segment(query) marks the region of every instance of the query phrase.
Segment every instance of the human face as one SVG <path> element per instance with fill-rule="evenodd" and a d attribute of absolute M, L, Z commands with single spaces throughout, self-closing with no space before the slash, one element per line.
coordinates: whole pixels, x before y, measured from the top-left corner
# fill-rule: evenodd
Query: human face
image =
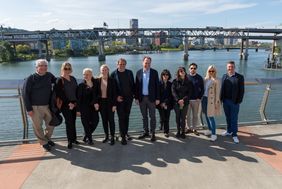
<path fill-rule="evenodd" d="M 123 61 L 119 61 L 117 65 L 118 70 L 121 71 L 125 71 L 126 65 L 127 64 Z"/>
<path fill-rule="evenodd" d="M 63 73 L 66 74 L 71 74 L 72 72 L 72 70 L 71 66 L 67 65 L 63 68 Z"/>
<path fill-rule="evenodd" d="M 162 76 L 162 80 L 165 82 L 167 82 L 169 77 L 169 75 L 167 74 L 163 74 Z"/>
<path fill-rule="evenodd" d="M 88 71 L 87 71 L 83 73 L 83 78 L 87 81 L 91 81 L 93 74 L 92 76 L 92 72 Z"/>
<path fill-rule="evenodd" d="M 151 59 L 147 58 L 146 57 L 143 61 L 143 68 L 146 70 L 150 69 L 151 61 Z"/>
<path fill-rule="evenodd" d="M 48 67 L 46 63 L 45 62 L 43 63 L 39 63 L 36 68 L 37 73 L 41 75 L 47 74 L 46 73 L 48 69 Z"/>
<path fill-rule="evenodd" d="M 102 67 L 100 70 L 101 73 L 103 77 L 107 77 L 109 73 L 109 71 L 107 67 Z"/>
<path fill-rule="evenodd" d="M 191 75 L 192 73 L 192 75 L 195 74 L 196 74 L 197 67 L 193 65 L 191 65 L 189 69 Z"/>
<path fill-rule="evenodd" d="M 235 65 L 233 64 L 227 64 L 227 71 L 229 75 L 233 75 L 235 72 Z"/>
<path fill-rule="evenodd" d="M 179 69 L 178 72 L 180 77 L 183 78 L 184 78 L 186 73 L 185 72 L 183 69 Z"/>
<path fill-rule="evenodd" d="M 215 74 L 216 73 L 214 69 L 212 68 L 208 71 L 209 73 L 209 75 L 213 77 Z"/>

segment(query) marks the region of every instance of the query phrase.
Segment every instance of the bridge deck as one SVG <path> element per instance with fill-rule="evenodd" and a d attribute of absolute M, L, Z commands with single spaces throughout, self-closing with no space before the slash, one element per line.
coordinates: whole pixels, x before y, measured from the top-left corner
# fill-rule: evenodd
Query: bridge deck
<path fill-rule="evenodd" d="M 152 144 L 148 139 L 144 140 L 135 139 L 125 146 L 118 143 L 113 146 L 101 143 L 102 138 L 95 138 L 94 147 L 82 144 L 70 150 L 66 149 L 66 141 L 57 141 L 56 147 L 50 152 L 44 152 L 37 143 L 12 146 L 0 146 L 0 188 L 57 188 L 120 188 L 124 189 L 129 188 L 232 188 L 265 188 L 270 189 L 281 188 L 282 184 L 282 123 L 274 125 L 260 125 L 244 127 L 240 127 L 239 135 L 241 140 L 240 144 L 234 144 L 230 137 L 218 137 L 218 141 L 211 143 L 205 135 L 196 136 L 190 133 L 185 140 L 179 140 L 172 136 L 167 139 L 161 134 L 157 134 L 158 141 Z"/>

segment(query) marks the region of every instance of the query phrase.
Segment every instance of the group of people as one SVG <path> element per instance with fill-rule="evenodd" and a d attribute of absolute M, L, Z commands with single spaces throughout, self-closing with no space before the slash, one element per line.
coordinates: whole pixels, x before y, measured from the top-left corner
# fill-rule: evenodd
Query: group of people
<path fill-rule="evenodd" d="M 171 81 L 172 76 L 169 70 L 165 69 L 160 73 L 160 80 L 157 70 L 151 68 L 152 57 L 146 56 L 143 59 L 143 68 L 137 71 L 134 79 L 133 72 L 125 67 L 127 63 L 125 59 L 120 58 L 117 63 L 117 68 L 110 75 L 110 68 L 104 63 L 100 68 L 100 76 L 96 78 L 93 77 L 92 69 L 86 67 L 83 71 L 83 81 L 78 84 L 76 78 L 72 75 L 72 65 L 68 62 L 64 62 L 61 67 L 61 75 L 57 78 L 51 73 L 47 71 L 48 63 L 45 59 L 40 59 L 36 61 L 36 72 L 25 79 L 23 90 L 23 96 L 27 112 L 31 119 L 33 124 L 34 132 L 39 142 L 46 151 L 50 151 L 55 144 L 51 139 L 54 127 L 49 125 L 52 118 L 50 107 L 50 97 L 54 93 L 56 97 L 55 104 L 62 114 L 65 121 L 68 144 L 67 146 L 70 150 L 74 144 L 78 144 L 76 130 L 76 117 L 80 114 L 84 132 L 83 142 L 93 146 L 93 140 L 92 135 L 96 128 L 99 122 L 99 112 L 101 117 L 105 136 L 103 143 L 115 144 L 115 123 L 114 118 L 116 110 L 118 115 L 119 131 L 121 139 L 121 144 L 126 145 L 128 140 L 132 139 L 128 133 L 130 112 L 133 101 L 140 107 L 143 123 L 143 132 L 137 139 L 143 139 L 149 137 L 152 142 L 156 141 L 155 131 L 156 129 L 156 108 L 159 112 L 160 118 L 160 129 L 163 130 L 165 137 L 169 137 L 169 123 L 171 110 L 175 110 L 177 131 L 176 138 L 185 138 L 187 133 L 193 132 L 194 134 L 199 135 L 196 129 L 198 124 L 200 105 L 202 105 L 202 111 L 206 118 L 208 129 L 204 134 L 211 135 L 210 141 L 214 141 L 217 139 L 215 117 L 221 114 L 221 105 L 223 102 L 223 108 L 226 116 L 227 130 L 223 133 L 224 137 L 231 134 L 235 143 L 240 143 L 237 135 L 239 106 L 243 99 L 244 93 L 244 77 L 235 71 L 235 64 L 232 60 L 227 63 L 227 73 L 223 75 L 222 80 L 218 80 L 216 67 L 212 65 L 208 67 L 204 80 L 197 72 L 197 63 L 190 63 L 188 73 L 184 67 L 179 67 L 176 72 L 175 78 Z M 42 128 L 43 120 L 45 123 L 45 129 Z"/>

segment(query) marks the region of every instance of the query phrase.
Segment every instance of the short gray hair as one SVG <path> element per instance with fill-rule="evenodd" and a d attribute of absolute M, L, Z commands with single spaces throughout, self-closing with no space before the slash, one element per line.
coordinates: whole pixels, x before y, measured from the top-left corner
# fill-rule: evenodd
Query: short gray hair
<path fill-rule="evenodd" d="M 35 66 L 38 67 L 40 65 L 48 65 L 48 61 L 45 59 L 38 59 L 37 61 L 36 59 Z"/>

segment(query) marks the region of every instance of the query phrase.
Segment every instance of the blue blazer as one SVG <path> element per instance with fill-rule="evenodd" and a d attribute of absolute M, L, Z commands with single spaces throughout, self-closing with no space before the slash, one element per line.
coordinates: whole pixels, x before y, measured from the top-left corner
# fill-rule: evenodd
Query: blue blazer
<path fill-rule="evenodd" d="M 150 74 L 148 90 L 149 90 L 149 99 L 151 102 L 155 102 L 155 101 L 160 99 L 159 81 L 158 72 L 155 70 L 151 68 L 150 69 Z M 142 96 L 143 78 L 143 69 L 141 69 L 136 73 L 135 86 L 135 99 L 139 100 L 140 103 L 142 100 L 143 94 Z"/>

